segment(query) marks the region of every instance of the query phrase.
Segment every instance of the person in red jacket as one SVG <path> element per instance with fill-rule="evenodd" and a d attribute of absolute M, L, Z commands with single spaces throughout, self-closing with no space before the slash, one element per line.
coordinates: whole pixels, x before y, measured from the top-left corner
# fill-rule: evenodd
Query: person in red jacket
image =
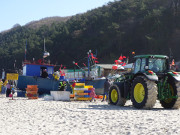
<path fill-rule="evenodd" d="M 90 102 L 94 100 L 95 102 L 96 100 L 95 99 L 96 95 L 95 92 L 95 88 L 91 88 L 90 91 L 91 89 L 90 96 L 91 97 L 93 98 L 90 100 Z"/>

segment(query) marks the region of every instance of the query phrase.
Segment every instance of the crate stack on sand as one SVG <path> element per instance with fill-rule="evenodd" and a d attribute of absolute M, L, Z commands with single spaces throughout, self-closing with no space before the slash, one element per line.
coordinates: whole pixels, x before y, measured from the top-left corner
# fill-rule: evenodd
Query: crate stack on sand
<path fill-rule="evenodd" d="M 27 94 L 28 99 L 38 99 L 38 89 L 37 85 L 27 85 L 26 92 L 26 96 Z"/>
<path fill-rule="evenodd" d="M 76 100 L 81 100 L 79 101 L 84 100 L 85 102 L 85 100 L 89 101 L 93 98 L 90 97 L 91 90 L 90 89 L 94 87 L 91 85 L 85 85 L 85 83 L 76 83 L 76 84 L 73 90 L 73 94 L 75 95 L 74 98 Z"/>

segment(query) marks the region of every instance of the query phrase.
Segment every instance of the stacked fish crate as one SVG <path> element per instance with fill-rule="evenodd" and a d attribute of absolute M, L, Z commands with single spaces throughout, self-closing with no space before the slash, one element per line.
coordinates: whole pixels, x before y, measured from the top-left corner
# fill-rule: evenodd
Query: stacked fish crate
<path fill-rule="evenodd" d="M 73 94 L 75 95 L 74 98 L 76 100 L 83 101 L 81 100 L 85 101 L 89 101 L 93 98 L 90 97 L 91 90 L 90 89 L 94 87 L 91 85 L 85 85 L 85 83 L 76 83 L 76 84 L 73 90 Z"/>
<path fill-rule="evenodd" d="M 38 86 L 36 85 L 27 85 L 26 92 L 28 99 L 38 99 Z"/>

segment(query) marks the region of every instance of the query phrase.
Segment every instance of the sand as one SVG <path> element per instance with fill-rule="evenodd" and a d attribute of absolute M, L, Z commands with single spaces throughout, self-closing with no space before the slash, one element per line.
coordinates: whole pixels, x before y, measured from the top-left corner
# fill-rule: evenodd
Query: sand
<path fill-rule="evenodd" d="M 11 98 L 7 98 L 2 95 L 0 97 L 0 135 L 107 135 L 140 135 L 144 134 L 159 135 L 173 135 L 180 134 L 180 110 L 168 110 L 162 108 L 158 101 L 153 109 L 149 110 L 139 110 L 132 107 L 132 104 L 129 100 L 124 107 L 108 105 L 107 102 L 102 102 L 99 100 L 95 102 L 83 101 L 73 101 L 69 102 L 57 101 L 44 101 L 43 97 L 36 100 L 29 100 L 26 98 L 20 98 L 15 97 L 15 100 L 11 100 Z"/>

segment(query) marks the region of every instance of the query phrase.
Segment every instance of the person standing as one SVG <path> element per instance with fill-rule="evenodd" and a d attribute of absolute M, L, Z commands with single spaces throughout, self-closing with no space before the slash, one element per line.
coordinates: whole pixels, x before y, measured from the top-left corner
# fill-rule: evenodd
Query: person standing
<path fill-rule="evenodd" d="M 61 91 L 65 91 L 66 87 L 66 82 L 64 80 L 62 83 L 62 80 L 59 84 L 59 88 L 57 88 Z"/>
<path fill-rule="evenodd" d="M 47 78 L 48 76 L 47 70 L 45 69 L 44 68 L 41 76 L 43 78 Z"/>
<path fill-rule="evenodd" d="M 108 99 L 108 92 L 110 87 L 110 83 L 108 79 L 106 77 L 106 81 L 104 83 L 104 91 L 102 103 L 104 100 L 106 95 L 106 102 Z"/>
<path fill-rule="evenodd" d="M 95 88 L 91 88 L 90 91 L 91 89 L 90 96 L 92 99 L 91 98 L 90 102 L 94 100 L 94 103 L 96 101 L 95 98 L 96 97 Z"/>
<path fill-rule="evenodd" d="M 11 85 L 9 81 L 8 82 L 6 85 L 7 89 L 6 92 L 6 97 L 10 97 L 9 96 L 11 93 Z"/>
<path fill-rule="evenodd" d="M 1 78 L 0 83 L 0 93 L 2 93 L 2 90 L 3 82 Z"/>
<path fill-rule="evenodd" d="M 2 79 L 3 84 L 2 85 L 2 89 L 1 93 L 3 94 L 7 93 L 6 92 L 7 87 L 6 89 L 7 81 L 8 80 Z"/>

